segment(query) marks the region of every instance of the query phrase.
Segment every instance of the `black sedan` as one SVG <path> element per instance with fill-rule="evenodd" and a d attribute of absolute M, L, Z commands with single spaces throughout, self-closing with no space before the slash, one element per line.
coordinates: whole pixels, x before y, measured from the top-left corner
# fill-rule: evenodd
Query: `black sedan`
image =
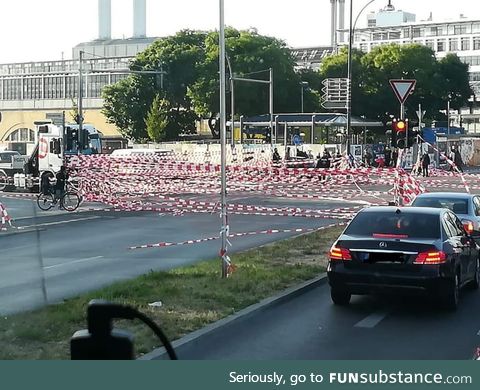
<path fill-rule="evenodd" d="M 397 293 L 425 293 L 442 300 L 446 308 L 455 309 L 458 305 L 460 289 L 467 285 L 478 289 L 480 277 L 479 248 L 473 238 L 467 233 L 458 217 L 451 210 L 425 207 L 371 207 L 359 212 L 331 248 L 329 265 L 327 270 L 332 299 L 335 304 L 344 305 L 349 304 L 352 294 Z"/>

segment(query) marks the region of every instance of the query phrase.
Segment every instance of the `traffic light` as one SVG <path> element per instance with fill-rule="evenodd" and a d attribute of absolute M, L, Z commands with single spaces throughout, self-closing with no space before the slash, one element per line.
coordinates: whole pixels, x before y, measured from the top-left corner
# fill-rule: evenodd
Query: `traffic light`
<path fill-rule="evenodd" d="M 392 123 L 393 129 L 393 133 L 395 133 L 396 146 L 401 149 L 405 149 L 405 148 L 409 147 L 408 140 L 407 141 L 408 123 L 408 119 L 404 120 L 401 120 L 393 119 Z"/>

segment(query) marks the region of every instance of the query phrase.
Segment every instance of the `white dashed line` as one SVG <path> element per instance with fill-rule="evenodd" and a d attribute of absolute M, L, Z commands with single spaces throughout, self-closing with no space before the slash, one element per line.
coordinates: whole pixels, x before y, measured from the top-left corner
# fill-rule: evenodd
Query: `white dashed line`
<path fill-rule="evenodd" d="M 389 313 L 385 311 L 381 311 L 373 313 L 365 318 L 354 325 L 354 327 L 367 328 L 372 328 L 374 327 L 384 319 Z"/>
<path fill-rule="evenodd" d="M 48 226 L 58 225 L 70 223 L 84 221 L 102 218 L 99 216 L 94 216 L 92 217 L 82 218 L 78 219 L 62 221 L 53 222 L 40 224 L 28 226 L 23 226 L 18 228 L 18 230 L 24 230 L 26 229 L 39 227 Z"/>
<path fill-rule="evenodd" d="M 45 270 L 50 269 L 57 268 L 70 265 L 75 264 L 92 261 L 101 259 L 105 256 L 97 256 L 93 257 L 75 260 L 70 262 L 62 263 L 50 266 L 44 267 Z"/>

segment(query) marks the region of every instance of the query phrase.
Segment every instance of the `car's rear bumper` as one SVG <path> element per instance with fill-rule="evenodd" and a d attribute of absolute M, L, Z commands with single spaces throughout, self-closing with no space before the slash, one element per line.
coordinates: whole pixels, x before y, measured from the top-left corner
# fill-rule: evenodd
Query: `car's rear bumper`
<path fill-rule="evenodd" d="M 435 294 L 442 295 L 447 289 L 453 279 L 453 274 L 447 267 L 436 265 L 423 266 L 419 265 L 419 269 L 414 272 L 396 272 L 353 269 L 349 269 L 341 264 L 335 264 L 335 266 L 329 266 L 327 274 L 331 287 L 346 290 L 353 294 L 397 293 L 406 294 Z"/>

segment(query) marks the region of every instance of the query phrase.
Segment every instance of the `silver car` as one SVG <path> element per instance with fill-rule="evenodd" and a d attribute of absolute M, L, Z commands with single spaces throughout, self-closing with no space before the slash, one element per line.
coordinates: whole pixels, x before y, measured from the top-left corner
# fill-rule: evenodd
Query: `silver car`
<path fill-rule="evenodd" d="M 415 207 L 423 207 L 446 208 L 452 211 L 461 219 L 467 233 L 477 236 L 480 235 L 480 196 L 473 194 L 449 192 L 437 192 L 433 193 L 428 193 L 420 194 L 411 205 Z"/>

